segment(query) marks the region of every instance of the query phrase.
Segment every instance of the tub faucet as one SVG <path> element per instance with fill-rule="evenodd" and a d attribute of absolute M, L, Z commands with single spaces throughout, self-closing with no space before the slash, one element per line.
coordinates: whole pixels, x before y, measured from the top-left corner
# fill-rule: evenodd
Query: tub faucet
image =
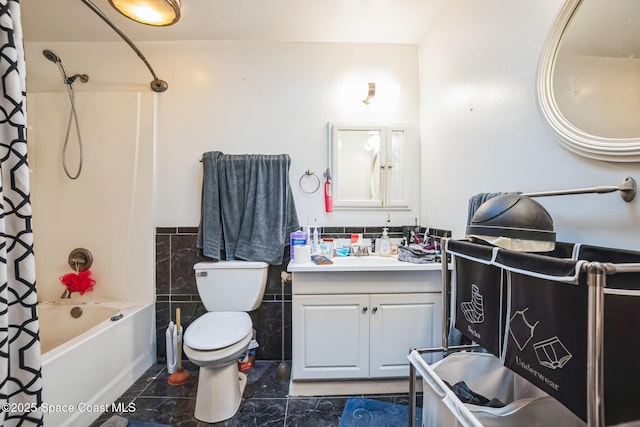
<path fill-rule="evenodd" d="M 67 288 L 66 287 L 63 293 L 60 297 L 62 299 L 67 299 L 71 298 L 71 296 L 72 292 Z"/>

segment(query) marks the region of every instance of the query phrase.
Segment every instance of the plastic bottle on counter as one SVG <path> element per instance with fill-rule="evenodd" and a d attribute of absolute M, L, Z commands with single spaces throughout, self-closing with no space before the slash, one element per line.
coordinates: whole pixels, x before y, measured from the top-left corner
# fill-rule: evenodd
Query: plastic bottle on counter
<path fill-rule="evenodd" d="M 317 225 L 315 226 L 314 227 L 312 245 L 312 253 L 315 254 L 320 253 L 321 249 L 320 244 L 321 246 L 318 229 Z"/>
<path fill-rule="evenodd" d="M 384 227 L 386 228 L 383 228 L 383 233 L 380 239 L 380 243 L 379 247 L 380 251 L 380 256 L 390 256 L 391 254 L 391 243 L 390 239 L 388 235 L 388 228 Z"/>
<path fill-rule="evenodd" d="M 307 233 L 301 230 L 290 233 L 290 260 L 294 260 L 294 246 L 304 246 L 308 244 L 308 237 Z"/>
<path fill-rule="evenodd" d="M 335 250 L 334 239 L 332 238 L 324 238 L 322 239 L 321 248 L 321 255 L 325 256 L 329 258 L 333 258 L 335 255 Z"/>

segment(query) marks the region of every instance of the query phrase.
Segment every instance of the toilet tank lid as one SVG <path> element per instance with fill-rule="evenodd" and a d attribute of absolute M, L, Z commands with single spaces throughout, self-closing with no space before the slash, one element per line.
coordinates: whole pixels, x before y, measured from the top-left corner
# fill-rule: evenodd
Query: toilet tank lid
<path fill-rule="evenodd" d="M 225 261 L 205 261 L 194 264 L 194 270 L 202 270 L 225 269 L 263 269 L 268 267 L 268 263 L 256 261 L 256 262 L 251 261 L 233 260 L 229 260 Z"/>

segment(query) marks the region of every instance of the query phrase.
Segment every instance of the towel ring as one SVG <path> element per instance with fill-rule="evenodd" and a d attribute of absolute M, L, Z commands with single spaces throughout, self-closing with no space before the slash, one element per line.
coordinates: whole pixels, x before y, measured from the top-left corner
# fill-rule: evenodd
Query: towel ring
<path fill-rule="evenodd" d="M 300 190 L 304 193 L 308 194 L 312 194 L 316 192 L 320 188 L 321 182 L 319 177 L 312 170 L 308 169 L 300 178 L 298 183 Z M 303 181 L 305 181 L 305 178 L 313 178 L 316 180 L 311 180 L 315 183 L 310 185 L 308 183 L 306 190 L 303 185 Z M 311 191 L 310 188 L 314 188 Z"/>

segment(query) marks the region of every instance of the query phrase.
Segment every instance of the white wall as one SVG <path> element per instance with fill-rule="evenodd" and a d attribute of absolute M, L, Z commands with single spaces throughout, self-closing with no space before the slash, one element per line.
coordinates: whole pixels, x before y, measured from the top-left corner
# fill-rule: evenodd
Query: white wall
<path fill-rule="evenodd" d="M 568 151 L 557 144 L 538 113 L 536 103 L 536 75 L 538 62 L 545 38 L 562 1 L 489 0 L 484 2 L 454 1 L 447 3 L 420 47 L 421 129 L 423 170 L 428 170 L 422 193 L 422 224 L 453 229 L 455 237 L 464 237 L 468 198 L 479 192 L 510 191 L 528 192 L 620 184 L 628 174 L 640 181 L 640 164 L 617 164 L 585 159 Z M 537 199 L 551 214 L 560 240 L 636 249 L 640 248 L 640 214 L 637 199 L 626 204 L 617 193 L 550 197 Z M 426 184 L 430 175 L 432 184 Z"/>
<path fill-rule="evenodd" d="M 158 96 L 157 116 L 158 128 L 155 186 L 156 226 L 197 225 L 199 216 L 200 156 L 203 151 L 289 153 L 292 157 L 291 177 L 294 182 L 309 168 L 320 174 L 326 168 L 326 121 L 387 121 L 419 124 L 422 147 L 422 196 L 420 224 L 453 229 L 456 237 L 464 236 L 468 197 L 480 192 L 507 191 L 536 191 L 619 184 L 627 174 L 640 180 L 639 164 L 614 164 L 582 158 L 559 146 L 536 111 L 536 73 L 542 45 L 562 0 L 490 0 L 482 3 L 467 1 L 447 2 L 420 47 L 402 45 L 234 42 L 151 42 L 139 44 L 161 78 L 168 81 L 170 90 Z M 86 72 L 92 80 L 79 90 L 147 91 L 150 77 L 145 67 L 124 43 L 26 43 L 29 92 L 62 90 L 56 69 L 40 55 L 43 48 L 53 49 L 60 55 L 70 73 Z M 622 247 L 637 248 L 640 244 L 638 199 L 627 205 L 617 194 L 588 195 L 538 199 L 552 214 L 559 239 Z M 318 217 L 318 224 L 379 224 L 386 221 L 386 212 L 324 215 L 322 193 L 306 196 L 294 188 L 301 222 Z M 373 79 L 398 84 L 398 99 L 366 109 L 358 99 L 346 99 L 348 83 Z M 413 223 L 413 217 L 398 218 L 392 213 L 392 223 Z"/>
<path fill-rule="evenodd" d="M 323 179 L 322 173 L 327 167 L 327 122 L 392 123 L 412 123 L 417 136 L 419 129 L 418 47 L 413 45 L 247 42 L 150 42 L 138 44 L 160 77 L 168 82 L 169 90 L 157 96 L 157 150 L 155 162 L 155 226 L 196 226 L 199 222 L 201 182 L 201 153 L 217 149 L 226 153 L 288 153 L 292 158 L 290 173 L 300 222 L 317 220 L 319 225 L 385 225 L 388 212 L 343 212 L 325 213 L 322 191 L 309 195 L 302 193 L 296 185 L 299 179 L 309 168 Z M 91 80 L 77 90 L 147 90 L 151 77 L 140 60 L 122 43 L 27 43 L 28 91 L 62 90 L 57 69 L 41 55 L 42 48 L 52 49 L 61 57 L 69 73 L 87 72 Z M 412 223 L 419 214 L 419 205 L 414 212 L 391 212 L 392 224 Z M 363 104 L 369 80 L 377 83 L 376 101 L 368 107 Z"/>
<path fill-rule="evenodd" d="M 64 175 L 61 163 L 61 156 L 69 113 L 70 103 L 66 93 L 41 92 L 29 95 L 27 101 L 28 141 L 36 269 L 39 301 L 57 301 L 64 290 L 58 277 L 73 271 L 67 261 L 71 251 L 76 248 L 86 248 L 92 253 L 94 260 L 91 270 L 96 283 L 94 290 L 82 296 L 75 294 L 71 298 L 78 301 L 152 302 L 154 293 L 154 236 L 152 208 L 153 182 L 153 94 L 140 92 L 76 93 L 76 104 L 83 142 L 83 168 L 77 180 L 71 180 Z M 74 127 L 70 139 L 67 159 L 70 171 L 74 175 L 78 163 L 77 136 Z"/>

